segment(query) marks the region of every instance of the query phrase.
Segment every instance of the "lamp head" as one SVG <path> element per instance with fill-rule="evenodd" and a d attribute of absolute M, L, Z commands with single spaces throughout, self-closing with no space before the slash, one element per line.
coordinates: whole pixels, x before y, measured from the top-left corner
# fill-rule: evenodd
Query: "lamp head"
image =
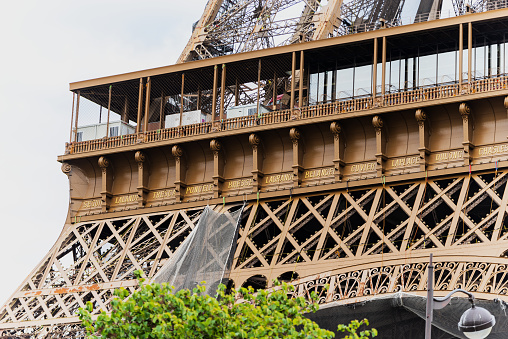
<path fill-rule="evenodd" d="M 496 324 L 495 318 L 489 311 L 482 307 L 478 307 L 473 304 L 471 308 L 465 311 L 462 315 L 458 324 L 458 329 L 463 332 L 466 337 L 472 339 L 481 339 L 486 337 L 490 334 L 492 327 Z"/>

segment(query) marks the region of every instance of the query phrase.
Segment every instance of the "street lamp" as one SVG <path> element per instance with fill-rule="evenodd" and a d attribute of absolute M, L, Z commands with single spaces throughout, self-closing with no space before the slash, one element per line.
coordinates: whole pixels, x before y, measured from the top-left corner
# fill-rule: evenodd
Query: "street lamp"
<path fill-rule="evenodd" d="M 452 295 L 458 292 L 461 292 L 467 295 L 472 307 L 463 313 L 458 324 L 458 328 L 467 338 L 474 339 L 479 339 L 486 338 L 490 333 L 492 328 L 496 323 L 495 318 L 489 311 L 484 308 L 476 306 L 473 294 L 462 289 L 455 289 L 443 298 L 433 297 L 434 274 L 433 270 L 434 268 L 432 260 L 433 256 L 431 252 L 428 269 L 428 282 L 426 312 L 426 318 L 425 339 L 431 339 L 431 329 L 434 309 L 443 309 L 450 301 Z"/>

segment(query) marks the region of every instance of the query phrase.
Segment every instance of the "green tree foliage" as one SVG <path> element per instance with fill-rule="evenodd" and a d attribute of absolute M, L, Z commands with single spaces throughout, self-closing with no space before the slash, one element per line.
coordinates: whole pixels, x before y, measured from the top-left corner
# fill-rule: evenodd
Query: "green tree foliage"
<path fill-rule="evenodd" d="M 371 337 L 369 336 L 375 337 L 378 335 L 377 330 L 375 329 L 361 331 L 360 333 L 357 333 L 357 330 L 363 325 L 369 326 L 369 323 L 367 319 L 363 319 L 362 321 L 354 320 L 348 325 L 344 325 L 342 324 L 338 326 L 338 330 L 342 332 L 350 332 L 344 339 L 365 339 Z"/>
<path fill-rule="evenodd" d="M 244 301 L 239 303 L 235 298 L 235 293 L 226 293 L 224 285 L 219 286 L 218 299 L 203 294 L 204 286 L 198 286 L 191 291 L 183 290 L 172 293 L 172 287 L 165 284 L 143 284 L 144 279 L 139 278 L 140 288 L 128 298 L 129 292 L 122 287 L 115 291 L 116 298 L 111 302 L 112 313 L 108 314 L 102 311 L 94 321 L 91 315 L 93 306 L 89 301 L 85 308 L 78 311 L 89 338 L 187 338 L 206 339 L 225 338 L 229 339 L 244 338 L 314 338 L 319 339 L 334 338 L 334 333 L 320 328 L 317 324 L 302 315 L 306 313 L 318 311 L 317 296 L 313 294 L 313 303 L 309 303 L 302 297 L 288 298 L 288 293 L 294 288 L 284 283 L 275 291 L 260 290 L 256 292 L 251 288 L 239 288 L 236 292 Z M 356 336 L 350 338 L 365 338 Z"/>

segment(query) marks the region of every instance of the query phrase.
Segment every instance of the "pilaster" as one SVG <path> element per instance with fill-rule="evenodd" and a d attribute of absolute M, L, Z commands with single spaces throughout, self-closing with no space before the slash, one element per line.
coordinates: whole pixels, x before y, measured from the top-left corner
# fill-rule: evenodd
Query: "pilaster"
<path fill-rule="evenodd" d="M 463 122 L 463 142 L 462 142 L 464 154 L 463 159 L 464 157 L 464 165 L 469 166 L 472 162 L 472 156 L 471 151 L 475 148 L 472 142 L 473 138 L 473 124 L 472 117 L 473 119 L 472 113 L 470 107 L 467 103 L 461 103 L 459 107 L 459 113 L 461 114 Z"/>
<path fill-rule="evenodd" d="M 300 132 L 297 128 L 291 128 L 289 133 L 293 146 L 293 186 L 298 188 L 301 183 L 303 175 L 303 141 L 302 136 Z"/>
<path fill-rule="evenodd" d="M 253 154 L 253 161 L 252 172 L 251 170 L 253 181 L 252 188 L 254 193 L 260 191 L 261 187 L 262 179 L 264 175 L 263 172 L 263 161 L 264 157 L 263 150 L 260 137 L 256 134 L 252 133 L 249 137 L 249 142 L 252 148 Z"/>
<path fill-rule="evenodd" d="M 135 160 L 138 165 L 138 184 L 137 188 L 138 192 L 138 207 L 145 207 L 147 199 L 149 190 L 148 188 L 149 170 L 148 162 L 144 153 L 138 150 L 135 154 Z"/>
<path fill-rule="evenodd" d="M 415 118 L 419 126 L 419 148 L 418 148 L 420 159 L 420 170 L 424 172 L 427 168 L 429 157 L 430 152 L 429 145 L 429 141 L 430 129 L 428 125 L 428 120 L 425 112 L 421 109 L 417 109 L 415 113 Z"/>
<path fill-rule="evenodd" d="M 333 161 L 334 165 L 334 170 L 335 182 L 339 182 L 342 181 L 345 164 L 344 158 L 345 146 L 345 138 L 342 132 L 342 128 L 338 122 L 332 122 L 330 125 L 330 130 L 333 135 L 334 139 L 334 157 Z"/>
<path fill-rule="evenodd" d="M 102 205 L 102 212 L 107 212 L 111 205 L 112 195 L 113 173 L 112 167 L 109 161 L 106 157 L 102 156 L 98 159 L 98 164 L 101 169 L 102 175 L 101 195 Z"/>
<path fill-rule="evenodd" d="M 375 115 L 372 120 L 372 124 L 375 129 L 376 133 L 376 166 L 377 176 L 380 177 L 385 173 L 385 164 L 387 159 L 386 154 L 386 133 L 383 120 L 379 116 Z"/>
<path fill-rule="evenodd" d="M 186 184 L 185 180 L 186 176 L 186 170 L 187 170 L 185 158 L 184 151 L 180 145 L 174 145 L 172 148 L 172 154 L 175 159 L 175 192 L 176 202 L 182 202 L 185 194 Z"/>
<path fill-rule="evenodd" d="M 214 187 L 214 198 L 219 198 L 222 193 L 223 184 L 225 180 L 224 177 L 224 154 L 221 143 L 216 139 L 212 139 L 210 142 L 210 149 L 212 150 L 214 158 L 214 171 L 213 175 Z"/>

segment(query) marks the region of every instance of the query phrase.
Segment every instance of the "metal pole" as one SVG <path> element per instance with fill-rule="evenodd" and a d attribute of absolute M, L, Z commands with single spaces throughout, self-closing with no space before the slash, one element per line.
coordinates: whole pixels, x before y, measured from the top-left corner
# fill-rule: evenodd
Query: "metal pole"
<path fill-rule="evenodd" d="M 300 61 L 299 88 L 299 103 L 298 105 L 300 109 L 303 105 L 303 90 L 304 70 L 304 51 L 302 50 L 300 54 Z"/>
<path fill-rule="evenodd" d="M 71 113 L 71 119 L 70 130 L 70 134 L 69 143 L 73 142 L 72 141 L 73 122 L 74 117 L 74 113 L 75 97 L 75 93 L 73 92 L 72 108 Z"/>
<path fill-rule="evenodd" d="M 165 118 L 164 111 L 165 100 L 164 91 L 162 91 L 161 94 L 161 98 L 160 115 L 159 128 L 162 129 L 166 128 L 165 127 L 165 123 L 164 118 Z"/>
<path fill-rule="evenodd" d="M 138 103 L 137 122 L 136 128 L 136 132 L 138 135 L 140 131 L 141 117 L 142 103 L 143 91 L 143 78 L 140 78 L 139 90 Z"/>
<path fill-rule="evenodd" d="M 260 86 L 261 68 L 261 59 L 259 59 L 258 66 L 258 71 L 257 88 L 257 113 L 256 113 L 259 118 L 260 112 L 259 113 L 260 108 Z"/>
<path fill-rule="evenodd" d="M 212 121 L 215 121 L 216 119 L 216 110 L 217 90 L 217 82 L 218 74 L 217 65 L 215 65 L 214 68 L 214 77 L 213 84 L 212 103 L 212 110 L 211 115 L 212 113 Z"/>
<path fill-rule="evenodd" d="M 109 88 L 108 106 L 107 124 L 106 129 L 106 138 L 109 137 L 109 127 L 110 117 L 111 99 L 112 89 L 112 85 L 110 85 Z"/>
<path fill-rule="evenodd" d="M 78 125 L 79 110 L 80 96 L 80 92 L 79 90 L 77 94 L 76 109 L 75 124 L 74 139 L 75 143 L 77 141 Z"/>
<path fill-rule="evenodd" d="M 220 104 L 219 119 L 222 121 L 224 118 L 224 102 L 225 96 L 226 76 L 226 65 L 222 63 L 221 85 L 221 91 Z"/>
<path fill-rule="evenodd" d="M 433 255 L 431 252 L 430 256 L 428 268 L 427 292 L 426 314 L 425 325 L 425 339 L 431 339 L 431 331 L 433 316 L 433 293 L 434 275 L 433 268 L 434 270 L 433 261 Z"/>
<path fill-rule="evenodd" d="M 386 85 L 386 51 L 387 43 L 385 35 L 382 39 L 382 85 L 381 93 L 383 97 L 385 95 Z"/>
<path fill-rule="evenodd" d="M 238 79 L 236 79 L 235 82 L 235 106 L 238 106 L 239 104 L 239 86 Z"/>
<path fill-rule="evenodd" d="M 463 78 L 463 32 L 463 27 L 462 22 L 459 26 L 459 66 L 459 74 L 458 81 L 459 79 L 459 84 L 462 84 Z"/>
<path fill-rule="evenodd" d="M 292 76 L 291 83 L 291 90 L 290 109 L 292 110 L 294 109 L 295 93 L 294 94 L 295 88 L 295 84 L 296 76 L 295 78 L 296 66 L 296 53 L 294 52 L 292 52 L 292 67 L 291 78 Z"/>
<path fill-rule="evenodd" d="M 182 126 L 183 114 L 184 106 L 183 108 L 184 102 L 184 73 L 182 73 L 181 88 L 181 100 L 180 115 L 179 126 Z"/>
<path fill-rule="evenodd" d="M 148 131 L 148 127 L 149 113 L 150 104 L 151 80 L 149 76 L 147 79 L 146 97 L 145 100 L 145 106 L 144 123 L 144 127 L 143 129 L 145 133 Z"/>
<path fill-rule="evenodd" d="M 272 109 L 275 110 L 276 110 L 277 98 L 277 76 L 275 71 L 274 74 L 273 84 L 272 93 Z"/>
<path fill-rule="evenodd" d="M 468 24 L 468 82 L 471 82 L 472 78 L 472 40 L 473 42 L 472 35 L 472 24 L 470 21 Z"/>
<path fill-rule="evenodd" d="M 374 46 L 373 65 L 372 84 L 372 96 L 374 97 L 376 96 L 377 84 L 377 69 L 378 49 L 378 41 L 376 37 L 374 40 Z"/>

